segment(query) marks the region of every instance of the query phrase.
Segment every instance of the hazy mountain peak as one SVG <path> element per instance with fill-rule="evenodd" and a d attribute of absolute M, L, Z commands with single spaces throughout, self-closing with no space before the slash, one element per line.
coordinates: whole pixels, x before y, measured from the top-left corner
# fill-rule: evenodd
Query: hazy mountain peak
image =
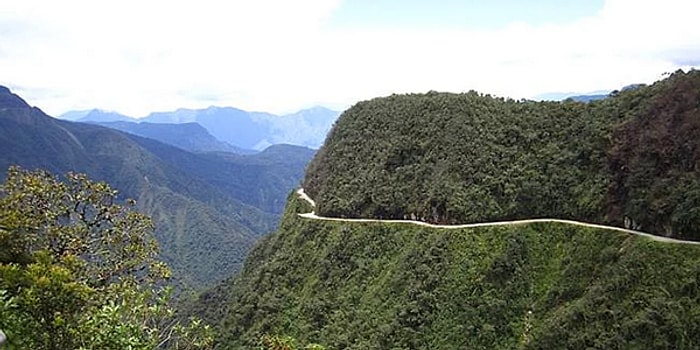
<path fill-rule="evenodd" d="M 11 92 L 9 88 L 0 85 L 0 108 L 31 108 L 22 98 L 15 94 Z"/>
<path fill-rule="evenodd" d="M 135 120 L 114 112 L 108 112 L 97 109 L 93 110 L 69 112 L 61 115 L 61 119 L 102 123 L 115 121 L 146 122 L 150 123 L 167 124 L 197 123 L 202 126 L 215 138 L 241 150 L 255 150 L 260 151 L 273 144 L 285 143 L 313 148 L 318 148 L 340 113 L 322 106 L 315 106 L 282 116 L 265 112 L 248 111 L 233 107 L 213 106 L 202 109 L 179 108 L 173 111 L 159 112 L 153 112 L 143 119 Z"/>
<path fill-rule="evenodd" d="M 125 121 L 133 121 L 134 119 L 125 115 L 112 111 L 107 111 L 99 109 L 94 109 L 89 111 L 86 115 L 78 120 L 82 122 L 102 122 Z"/>

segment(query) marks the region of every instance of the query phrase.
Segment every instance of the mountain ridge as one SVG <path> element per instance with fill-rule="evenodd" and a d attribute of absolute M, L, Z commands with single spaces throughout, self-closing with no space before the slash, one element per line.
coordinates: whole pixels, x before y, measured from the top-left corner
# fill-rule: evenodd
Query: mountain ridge
<path fill-rule="evenodd" d="M 174 111 L 164 112 L 154 112 L 143 118 L 136 119 L 113 112 L 107 112 L 99 110 L 77 111 L 67 112 L 58 117 L 83 122 L 103 122 L 124 121 L 140 123 L 170 124 L 197 123 L 201 125 L 212 135 L 220 141 L 225 142 L 240 149 L 260 151 L 274 144 L 292 144 L 316 149 L 320 146 L 326 134 L 340 113 L 321 106 L 316 106 L 288 114 L 280 115 L 264 112 L 252 112 L 232 107 L 223 107 L 211 106 L 203 109 L 193 109 L 181 108 Z"/>
<path fill-rule="evenodd" d="M 698 201 L 697 163 L 700 158 L 700 119 L 695 105 L 700 97 L 700 71 L 679 72 L 650 86 L 627 89 L 602 100 L 584 103 L 574 101 L 552 102 L 515 101 L 472 92 L 461 94 L 438 93 L 397 95 L 358 103 L 343 114 L 308 168 L 303 187 L 319 204 L 319 213 L 326 216 L 373 217 L 401 219 L 414 216 L 438 223 L 493 221 L 535 217 L 554 217 L 622 226 L 642 227 L 659 235 L 688 239 L 700 234 L 700 217 L 690 210 Z M 672 185 L 661 187 L 659 178 Z"/>
<path fill-rule="evenodd" d="M 116 121 L 108 122 L 101 122 L 89 121 L 99 125 L 136 135 L 160 141 L 191 152 L 228 152 L 244 154 L 255 153 L 252 151 L 238 148 L 217 139 L 199 124 L 192 122 L 176 124 L 141 122 Z"/>
<path fill-rule="evenodd" d="M 300 180 L 305 164 L 313 153 L 294 149 L 280 151 L 289 161 L 283 165 L 276 165 L 256 155 L 242 156 L 228 159 L 217 155 L 198 155 L 156 141 L 97 125 L 60 120 L 48 116 L 38 108 L 29 106 L 6 88 L 0 97 L 0 134 L 0 169 L 15 165 L 30 169 L 45 169 L 59 176 L 71 171 L 84 173 L 96 181 L 105 181 L 120 192 L 120 198 L 134 198 L 137 202 L 137 209 L 152 217 L 156 225 L 156 238 L 161 246 L 161 257 L 172 267 L 175 280 L 185 287 L 199 289 L 231 276 L 242 266 L 245 255 L 259 238 L 275 228 L 279 219 L 279 212 L 288 191 Z M 194 161 L 236 171 L 227 173 L 229 182 L 236 183 L 237 176 L 245 179 L 246 188 L 239 187 L 237 192 L 222 189 L 214 185 L 217 173 L 200 167 L 197 177 L 186 170 Z"/>

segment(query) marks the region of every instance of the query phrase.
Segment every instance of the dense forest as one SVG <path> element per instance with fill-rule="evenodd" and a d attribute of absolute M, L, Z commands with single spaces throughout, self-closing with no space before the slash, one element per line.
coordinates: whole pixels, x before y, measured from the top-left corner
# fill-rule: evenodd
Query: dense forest
<path fill-rule="evenodd" d="M 204 293 L 190 311 L 216 326 L 218 349 L 255 348 L 272 344 L 289 349 L 317 343 L 329 349 L 563 349 L 616 348 L 693 349 L 700 346 L 698 285 L 700 245 L 664 243 L 627 233 L 555 223 L 456 229 L 429 228 L 410 224 L 330 222 L 307 219 L 296 215 L 314 210 L 320 215 L 340 217 L 405 218 L 448 224 L 545 217 L 607 223 L 674 237 L 700 239 L 700 162 L 700 71 L 678 72 L 650 86 L 635 86 L 590 103 L 515 101 L 472 92 L 461 94 L 437 93 L 395 95 L 358 103 L 342 115 L 307 170 L 303 188 L 316 200 L 316 208 L 290 194 L 284 219 L 276 234 L 263 238 L 252 251 L 241 274 Z"/>
<path fill-rule="evenodd" d="M 700 239 L 700 109 L 700 72 L 693 70 L 687 73 L 680 71 L 650 86 L 641 86 L 614 92 L 606 99 L 585 103 L 568 100 L 561 102 L 516 101 L 473 92 L 458 94 L 431 92 L 424 94 L 396 95 L 358 103 L 340 117 L 323 146 L 308 168 L 304 184 L 306 191 L 317 200 L 319 214 L 346 217 L 411 218 L 440 223 L 460 223 L 541 217 L 551 217 L 592 221 L 636 228 L 667 236 Z"/>
<path fill-rule="evenodd" d="M 464 229 L 436 229 L 407 224 L 324 222 L 297 217 L 297 213 L 312 211 L 308 204 L 292 196 L 282 225 L 276 234 L 267 237 L 252 252 L 241 275 L 230 286 L 214 289 L 203 297 L 199 314 L 218 328 L 218 349 L 255 349 L 268 333 L 295 339 L 297 344 L 318 343 L 329 349 L 602 349 L 636 348 L 643 349 L 693 349 L 700 346 L 700 296 L 697 292 L 700 272 L 700 246 L 662 243 L 624 233 L 559 224 L 540 224 Z"/>
<path fill-rule="evenodd" d="M 83 174 L 67 173 L 62 179 L 45 171 L 28 171 L 12 166 L 0 188 L 0 328 L 2 332 L 0 347 L 11 349 L 58 350 L 73 349 L 210 349 L 213 339 L 209 326 L 196 319 L 178 320 L 170 300 L 170 288 L 166 286 L 171 271 L 158 257 L 158 245 L 154 237 L 154 225 L 151 219 L 135 210 L 133 200 L 119 201 L 115 190 L 105 183 L 93 181 Z"/>

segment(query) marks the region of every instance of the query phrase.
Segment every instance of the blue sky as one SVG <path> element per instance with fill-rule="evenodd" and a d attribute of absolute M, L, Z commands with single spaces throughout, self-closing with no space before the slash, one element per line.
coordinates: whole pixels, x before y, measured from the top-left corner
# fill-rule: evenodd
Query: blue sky
<path fill-rule="evenodd" d="M 650 83 L 661 78 L 664 73 L 700 65 L 700 31 L 696 26 L 700 3 L 696 0 L 489 1 L 461 0 L 294 0 L 221 1 L 139 0 L 103 1 L 81 0 L 24 0 L 9 2 L 0 7 L 0 82 L 54 116 L 70 110 L 100 108 L 140 117 L 152 112 L 214 105 L 283 113 L 319 104 L 341 110 L 358 101 L 394 93 L 437 91 L 462 92 L 472 90 L 519 99 L 555 92 L 583 93 L 617 89 L 630 83 Z"/>
<path fill-rule="evenodd" d="M 497 29 L 515 22 L 520 22 L 537 25 L 569 22 L 594 15 L 602 8 L 604 0 L 572 0 L 568 1 L 554 0 L 527 1 L 521 0 L 440 0 L 436 1 L 418 0 L 353 0 L 342 2 L 329 18 L 329 27 L 348 28 L 360 26 L 378 29 L 397 28 L 422 28 L 426 29 L 443 28 L 457 28 L 479 30 Z"/>

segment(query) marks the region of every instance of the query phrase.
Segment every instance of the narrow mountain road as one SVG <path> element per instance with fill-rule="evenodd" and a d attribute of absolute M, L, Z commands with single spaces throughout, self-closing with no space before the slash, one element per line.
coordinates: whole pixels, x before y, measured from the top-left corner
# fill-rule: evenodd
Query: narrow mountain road
<path fill-rule="evenodd" d="M 516 220 L 510 221 L 489 222 L 449 225 L 445 225 L 433 224 L 421 221 L 392 219 L 387 220 L 383 219 L 345 218 L 324 217 L 316 215 L 314 211 L 310 213 L 297 214 L 301 217 L 311 219 L 329 221 L 369 223 L 404 223 L 411 224 L 433 228 L 448 229 L 474 228 L 481 227 L 515 225 L 521 225 L 535 223 L 561 223 L 601 229 L 610 230 L 632 234 L 645 237 L 658 242 L 681 244 L 700 245 L 700 242 L 676 239 L 654 235 L 649 233 L 605 225 L 568 220 L 548 218 Z M 297 192 L 301 198 L 309 203 L 315 208 L 315 201 L 308 196 L 301 187 Z"/>

